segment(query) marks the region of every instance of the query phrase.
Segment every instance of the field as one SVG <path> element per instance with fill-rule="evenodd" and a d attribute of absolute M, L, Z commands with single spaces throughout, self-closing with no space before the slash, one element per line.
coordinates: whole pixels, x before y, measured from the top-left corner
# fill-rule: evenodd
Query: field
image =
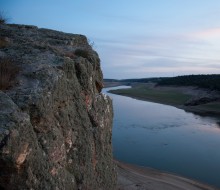
<path fill-rule="evenodd" d="M 165 104 L 174 106 L 188 111 L 195 112 L 203 114 L 220 114 L 220 103 L 219 101 L 211 102 L 210 103 L 193 106 L 185 106 L 184 104 L 189 100 L 194 97 L 199 93 L 190 89 L 190 94 L 186 89 L 176 87 L 172 88 L 162 88 L 152 87 L 147 85 L 141 84 L 143 85 L 137 85 L 127 89 L 110 90 L 109 92 L 115 94 L 126 96 L 134 98 L 153 102 Z"/>
<path fill-rule="evenodd" d="M 183 105 L 191 96 L 187 94 L 184 94 L 178 90 L 163 90 L 155 88 L 145 87 L 147 86 L 140 85 L 140 86 L 127 89 L 110 90 L 109 92 L 115 94 L 127 96 L 139 99 L 155 102 L 171 105 L 176 106 Z"/>

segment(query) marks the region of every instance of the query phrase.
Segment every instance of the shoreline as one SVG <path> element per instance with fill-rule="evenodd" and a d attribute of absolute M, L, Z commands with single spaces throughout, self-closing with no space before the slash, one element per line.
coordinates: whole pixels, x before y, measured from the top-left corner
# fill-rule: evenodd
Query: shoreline
<path fill-rule="evenodd" d="M 117 166 L 118 178 L 117 186 L 117 190 L 144 190 L 142 189 L 151 190 L 185 190 L 219 190 L 219 189 L 195 180 L 186 178 L 175 174 L 168 173 L 154 169 L 125 163 L 116 160 L 114 161 Z"/>
<path fill-rule="evenodd" d="M 192 106 L 188 106 L 180 105 L 171 104 L 161 101 L 154 101 L 150 99 L 131 95 L 124 95 L 124 94 L 109 92 L 108 90 L 108 93 L 110 93 L 118 95 L 132 98 L 137 100 L 146 101 L 150 102 L 155 103 L 171 106 L 175 107 L 179 109 L 181 109 L 187 112 L 189 112 L 203 116 L 219 116 L 220 114 L 220 110 L 218 111 L 211 111 L 198 109 Z"/>
<path fill-rule="evenodd" d="M 162 104 L 177 107 L 175 108 L 181 109 L 187 112 L 189 112 L 203 116 L 219 116 L 220 114 L 220 110 L 206 109 L 208 108 L 202 107 L 206 104 L 202 104 L 195 106 L 188 106 L 181 104 L 177 104 L 164 101 L 158 98 L 159 99 L 154 99 L 141 95 L 136 94 L 120 93 L 120 91 L 116 90 L 109 90 L 108 93 L 110 93 L 114 94 L 128 97 L 133 98 L 139 100 L 145 101 Z M 181 87 L 176 87 L 176 89 L 181 89 Z M 210 103 L 214 103 L 216 101 L 214 101 Z M 128 90 L 130 89 L 129 87 Z M 122 89 L 125 90 L 127 89 Z M 219 104 L 219 101 L 218 102 Z"/>
<path fill-rule="evenodd" d="M 117 185 L 117 190 L 175 190 L 220 190 L 220 188 L 218 188 L 200 181 L 192 179 L 173 173 L 166 172 L 151 168 L 135 165 L 130 164 L 115 160 L 115 164 L 117 165 L 118 180 Z M 108 91 L 110 93 L 125 96 L 144 101 L 146 101 L 173 106 L 184 111 L 194 113 L 199 115 L 208 116 L 219 116 L 220 111 L 215 113 L 204 110 L 192 110 L 191 106 L 178 105 L 174 104 L 170 104 L 162 101 L 158 98 L 158 101 L 152 100 L 146 97 L 146 98 L 128 94 L 113 93 Z"/>

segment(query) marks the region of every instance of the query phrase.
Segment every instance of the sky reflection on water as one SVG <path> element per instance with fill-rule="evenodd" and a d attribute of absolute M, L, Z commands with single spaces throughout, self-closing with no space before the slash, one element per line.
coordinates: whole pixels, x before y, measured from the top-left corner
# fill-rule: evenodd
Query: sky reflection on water
<path fill-rule="evenodd" d="M 138 100 L 127 97 L 111 94 L 107 93 L 113 100 L 114 114 L 113 137 L 113 152 L 116 159 L 126 162 L 154 168 L 165 171 L 175 173 L 207 183 L 215 186 L 220 187 L 220 153 L 219 149 L 220 145 L 220 119 L 212 117 L 202 117 L 171 106 Z M 105 94 L 108 89 L 104 89 Z"/>

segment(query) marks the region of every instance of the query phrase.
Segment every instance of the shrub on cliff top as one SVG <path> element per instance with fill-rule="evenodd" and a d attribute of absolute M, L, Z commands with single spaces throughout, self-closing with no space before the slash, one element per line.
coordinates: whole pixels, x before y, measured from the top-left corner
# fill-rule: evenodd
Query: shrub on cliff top
<path fill-rule="evenodd" d="M 90 57 L 90 55 L 89 50 L 85 49 L 76 49 L 74 53 L 75 53 L 76 56 L 80 56 L 84 58 L 89 59 Z"/>
<path fill-rule="evenodd" d="M 4 48 L 8 46 L 9 42 L 8 42 L 7 38 L 3 37 L 0 37 L 0 48 Z"/>
<path fill-rule="evenodd" d="M 0 13 L 0 24 L 6 24 L 7 20 L 7 19 L 1 11 Z"/>
<path fill-rule="evenodd" d="M 7 58 L 0 58 L 0 90 L 5 90 L 11 87 L 15 78 L 15 77 L 19 70 L 19 68 L 13 64 L 13 61 Z"/>

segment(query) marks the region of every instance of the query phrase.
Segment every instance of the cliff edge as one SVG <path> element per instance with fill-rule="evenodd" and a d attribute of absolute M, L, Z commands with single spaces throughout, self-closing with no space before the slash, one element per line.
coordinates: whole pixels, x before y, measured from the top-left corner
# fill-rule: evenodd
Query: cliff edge
<path fill-rule="evenodd" d="M 101 93 L 103 79 L 98 55 L 89 44 L 85 36 L 71 34 L 45 29 L 40 29 L 34 26 L 18 25 L 8 25 L 2 24 L 0 27 L 0 63 L 1 72 L 0 109 L 0 189 L 23 189 L 67 190 L 78 189 L 88 190 L 99 189 L 114 189 L 116 184 L 116 172 L 112 157 L 112 116 L 113 118 L 112 104 L 111 99 Z M 10 75 L 13 70 L 14 75 Z M 4 85 L 5 82 L 9 84 Z"/>

